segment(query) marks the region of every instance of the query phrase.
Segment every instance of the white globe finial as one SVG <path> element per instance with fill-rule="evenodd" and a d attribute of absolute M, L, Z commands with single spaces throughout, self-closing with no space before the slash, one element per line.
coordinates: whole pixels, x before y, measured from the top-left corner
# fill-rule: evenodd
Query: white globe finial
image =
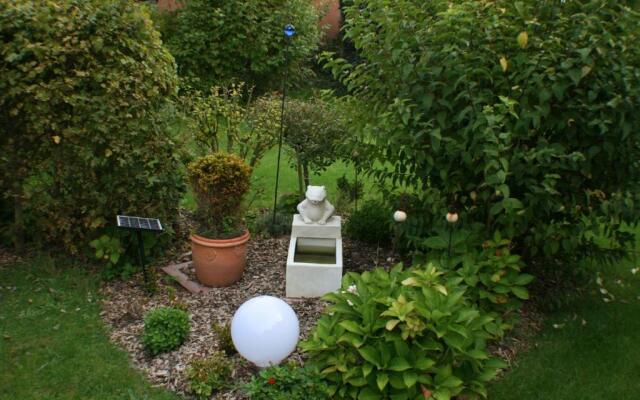
<path fill-rule="evenodd" d="M 404 211 L 400 210 L 396 210 L 393 216 L 393 217 L 395 221 L 399 223 L 403 222 L 407 219 L 407 215 Z"/>
<path fill-rule="evenodd" d="M 299 321 L 294 311 L 287 303 L 280 299 L 272 296 L 260 296 L 251 299 L 242 304 L 235 313 L 231 325 L 231 334 L 234 345 L 239 353 L 246 359 L 259 367 L 267 367 L 271 365 L 277 365 L 294 351 L 298 342 L 299 334 Z"/>

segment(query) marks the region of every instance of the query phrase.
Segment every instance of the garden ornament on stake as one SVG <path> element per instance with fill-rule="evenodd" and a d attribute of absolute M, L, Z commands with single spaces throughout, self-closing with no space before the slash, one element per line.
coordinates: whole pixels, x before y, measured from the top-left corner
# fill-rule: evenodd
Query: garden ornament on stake
<path fill-rule="evenodd" d="M 450 262 L 451 255 L 452 237 L 454 226 L 458 220 L 458 214 L 454 211 L 449 211 L 446 216 L 446 220 L 449 224 L 449 228 L 448 253 L 447 251 L 448 262 Z"/>
<path fill-rule="evenodd" d="M 299 337 L 299 321 L 294 311 L 287 303 L 280 299 L 272 296 L 259 296 L 251 299 L 242 304 L 234 314 L 231 325 L 231 334 L 233 343 L 239 354 L 252 363 L 261 368 L 279 364 L 295 350 Z"/>
<path fill-rule="evenodd" d="M 283 138 L 285 105 L 288 73 L 289 55 L 288 47 L 291 39 L 296 33 L 294 25 L 288 24 L 284 27 L 285 45 L 285 67 L 282 84 L 282 94 L 281 113 L 280 130 L 278 146 L 278 152 L 276 172 L 276 178 L 274 194 L 274 201 L 272 222 L 271 227 L 273 231 L 275 228 L 278 190 L 281 152 Z"/>

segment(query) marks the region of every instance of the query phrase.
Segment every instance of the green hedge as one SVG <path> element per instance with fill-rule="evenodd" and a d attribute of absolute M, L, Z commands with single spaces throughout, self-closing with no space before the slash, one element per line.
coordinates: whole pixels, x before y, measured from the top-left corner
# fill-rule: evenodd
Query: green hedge
<path fill-rule="evenodd" d="M 183 189 L 183 179 L 179 172 L 176 143 L 167 128 L 166 116 L 172 109 L 171 97 L 176 91 L 177 79 L 173 57 L 163 47 L 146 10 L 136 3 L 126 0 L 69 0 L 53 2 L 19 0 L 0 3 L 0 183 L 0 187 L 22 212 L 13 222 L 13 232 L 24 232 L 28 221 L 28 234 L 39 240 L 62 245 L 71 252 L 78 252 L 114 222 L 117 212 L 159 217 L 170 230 Z"/>

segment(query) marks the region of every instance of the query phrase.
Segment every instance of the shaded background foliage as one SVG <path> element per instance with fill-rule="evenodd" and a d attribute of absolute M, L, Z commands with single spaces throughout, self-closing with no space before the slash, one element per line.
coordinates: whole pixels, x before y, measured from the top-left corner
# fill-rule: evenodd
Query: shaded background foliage
<path fill-rule="evenodd" d="M 616 242 L 629 239 L 617 229 L 622 221 L 634 221 L 637 216 L 638 163 L 640 148 L 637 131 L 640 82 L 639 16 L 626 1 L 497 1 L 489 2 L 400 0 L 391 5 L 383 0 L 355 0 L 346 9 L 345 35 L 358 50 L 359 62 L 354 65 L 336 57 L 327 64 L 348 88 L 354 101 L 361 102 L 360 129 L 377 145 L 377 159 L 393 167 L 376 171 L 376 177 L 412 194 L 410 218 L 403 227 L 414 248 L 431 249 L 424 239 L 444 227 L 444 214 L 451 208 L 458 210 L 466 228 L 476 232 L 481 244 L 497 230 L 512 239 L 517 252 L 531 260 L 535 258 L 572 259 L 590 254 L 604 255 L 593 242 L 594 234 L 607 226 L 603 232 Z"/>
<path fill-rule="evenodd" d="M 158 19 L 164 42 L 176 59 L 180 76 L 188 79 L 193 86 L 204 91 L 215 85 L 226 85 L 233 81 L 243 81 L 261 93 L 271 88 L 278 87 L 285 65 L 285 50 L 283 29 L 286 24 L 294 24 L 297 32 L 289 47 L 289 71 L 292 82 L 299 81 L 312 72 L 305 64 L 313 55 L 319 41 L 318 14 L 312 2 L 304 0 L 286 0 L 275 2 L 268 0 L 245 1 L 239 0 L 190 0 L 173 14 L 160 13 Z"/>
<path fill-rule="evenodd" d="M 145 8 L 127 0 L 42 2 L 30 0 L 0 3 L 0 171 L 0 188 L 14 206 L 12 233 L 18 237 L 27 230 L 33 239 L 60 245 L 74 253 L 87 248 L 89 242 L 113 224 L 117 213 L 126 213 L 158 217 L 169 230 L 177 215 L 177 206 L 184 189 L 179 167 L 179 142 L 168 132 L 167 123 L 173 109 L 171 99 L 178 85 L 173 57 L 163 47 Z"/>

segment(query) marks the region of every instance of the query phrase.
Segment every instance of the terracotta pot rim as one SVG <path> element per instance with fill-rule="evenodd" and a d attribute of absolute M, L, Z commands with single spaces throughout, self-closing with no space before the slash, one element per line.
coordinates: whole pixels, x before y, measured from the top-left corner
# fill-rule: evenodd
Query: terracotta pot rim
<path fill-rule="evenodd" d="M 233 238 L 225 239 L 214 239 L 208 238 L 194 234 L 191 234 L 190 238 L 193 243 L 203 246 L 208 247 L 231 247 L 241 245 L 247 242 L 250 238 L 250 234 L 248 230 L 245 230 L 243 234 L 239 236 Z"/>

